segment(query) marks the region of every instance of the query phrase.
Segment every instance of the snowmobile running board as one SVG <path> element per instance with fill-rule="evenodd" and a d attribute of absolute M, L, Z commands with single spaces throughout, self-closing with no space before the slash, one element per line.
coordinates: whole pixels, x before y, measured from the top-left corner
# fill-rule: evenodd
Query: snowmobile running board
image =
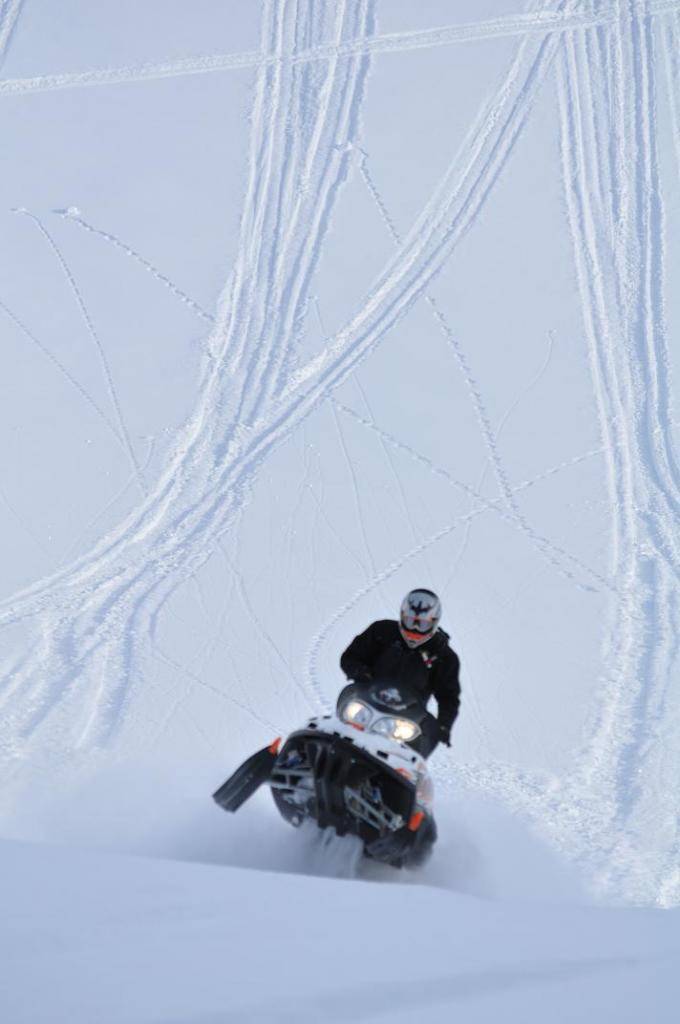
<path fill-rule="evenodd" d="M 214 801 L 226 811 L 235 812 L 251 797 L 262 784 L 268 781 L 277 758 L 278 748 L 278 740 L 272 744 L 257 752 L 244 762 L 222 785 L 213 795 Z"/>

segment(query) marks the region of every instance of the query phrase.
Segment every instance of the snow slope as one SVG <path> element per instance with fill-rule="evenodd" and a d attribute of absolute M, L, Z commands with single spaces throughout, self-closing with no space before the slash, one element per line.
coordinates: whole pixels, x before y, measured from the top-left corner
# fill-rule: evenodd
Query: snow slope
<path fill-rule="evenodd" d="M 470 1022 L 543 1020 L 548 1000 L 551 1020 L 674 1021 L 677 1004 L 678 913 L 532 907 L 481 901 L 432 889 L 294 876 L 282 876 L 231 868 L 119 857 L 7 842 L 0 844 L 0 862 L 9 893 L 2 910 L 13 926 L 1 934 L 4 1018 L 18 1024 L 96 1020 L 102 1024 L 224 1024 L 228 1022 L 413 1021 L 449 1022 L 455 1014 Z M 43 909 L 39 930 L 21 891 L 27 883 Z M 365 926 L 368 914 L 376 923 L 375 931 Z M 417 923 L 425 918 L 430 926 L 421 932 Z"/>
<path fill-rule="evenodd" d="M 263 811 L 245 811 L 245 826 L 218 816 L 206 797 L 241 758 L 331 701 L 342 683 L 338 653 L 370 620 L 395 613 L 403 592 L 416 584 L 436 588 L 463 668 L 463 707 L 451 750 L 434 754 L 442 841 L 423 881 L 479 899 L 513 900 L 503 927 L 521 919 L 517 901 L 553 897 L 668 908 L 680 903 L 678 564 L 677 364 L 680 299 L 669 272 L 680 257 L 680 7 L 669 0 L 458 0 L 294 0 L 101 3 L 0 0 L 1 245 L 0 504 L 0 833 L 7 837 L 302 873 L 320 868 L 266 846 L 284 827 Z M 46 870 L 38 848 L 26 853 L 26 888 Z M 207 872 L 177 867 L 199 904 Z M 224 870 L 225 889 L 255 886 L 257 878 Z M 114 879 L 152 868 L 105 860 Z M 270 879 L 282 915 L 292 882 Z M 621 978 L 605 972 L 595 987 L 613 997 Z M 498 854 L 537 844 L 547 848 L 527 858 Z M 650 915 L 650 937 L 677 928 Z M 366 900 L 381 903 L 380 886 L 358 887 Z"/>

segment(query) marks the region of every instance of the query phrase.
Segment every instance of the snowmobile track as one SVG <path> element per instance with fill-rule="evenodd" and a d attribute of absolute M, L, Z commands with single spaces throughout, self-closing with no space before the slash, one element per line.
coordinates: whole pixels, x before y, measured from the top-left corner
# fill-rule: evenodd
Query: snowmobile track
<path fill-rule="evenodd" d="M 595 80 L 584 41 L 566 37 L 560 81 L 560 103 L 563 132 L 564 176 L 587 332 L 592 350 L 593 380 L 609 459 L 614 525 L 613 559 L 618 583 L 606 651 L 607 677 L 603 680 L 587 744 L 565 801 L 577 806 L 584 832 L 583 853 L 600 861 L 600 879 L 609 890 L 636 900 L 669 899 L 673 885 L 677 889 L 678 832 L 660 824 L 677 819 L 675 787 L 669 785 L 670 764 L 677 759 L 677 737 L 658 729 L 667 711 L 677 643 L 673 638 L 673 624 L 677 619 L 677 549 L 672 526 L 677 510 L 677 481 L 670 435 L 668 361 L 665 346 L 663 306 L 663 220 L 656 162 L 654 73 L 650 56 L 653 44 L 651 18 L 643 9 L 622 2 L 616 27 L 605 44 L 609 56 L 603 65 L 611 80 Z M 641 852 L 649 847 L 668 849 L 668 858 Z M 668 806 L 659 818 L 659 798 Z M 651 397 L 645 382 L 652 381 Z"/>
<path fill-rule="evenodd" d="M 246 503 L 251 480 L 264 459 L 355 368 L 418 297 L 473 221 L 504 165 L 556 49 L 557 39 L 524 41 L 506 79 L 481 125 L 474 125 L 460 165 L 456 160 L 409 238 L 359 312 L 318 357 L 301 370 L 276 400 L 261 406 L 262 416 L 243 425 L 237 413 L 244 406 L 238 395 L 257 393 L 269 364 L 257 362 L 258 330 L 254 330 L 253 313 L 259 302 L 257 268 L 268 266 L 259 247 L 272 234 L 260 230 L 278 188 L 271 145 L 280 137 L 275 124 L 286 115 L 280 62 L 265 63 L 260 70 L 254 109 L 249 182 L 246 193 L 239 254 L 215 324 L 199 402 L 173 457 L 145 502 L 77 564 L 5 602 L 0 621 L 9 622 L 44 612 L 40 644 L 13 684 L 24 693 L 23 711 L 12 727 L 23 745 L 40 742 L 65 747 L 73 720 L 82 723 L 83 707 L 93 699 L 87 676 L 110 680 L 85 715 L 90 734 L 76 726 L 79 743 L 108 743 L 127 719 L 133 680 L 139 676 L 150 620 L 168 593 L 199 569 Z M 266 7 L 263 36 L 265 52 L 280 49 L 286 5 Z M 49 681 L 43 673 L 46 663 L 52 666 Z"/>
<path fill-rule="evenodd" d="M 28 93 L 148 81 L 180 76 L 255 69 L 278 62 L 301 64 L 316 63 L 373 54 L 400 53 L 506 37 L 562 33 L 610 24 L 616 16 L 610 11 L 594 14 L 575 10 L 569 13 L 544 9 L 510 17 L 416 31 L 377 35 L 364 40 L 321 45 L 299 51 L 285 53 L 279 56 L 254 51 L 241 53 L 195 56 L 117 68 L 103 68 L 78 72 L 39 75 L 30 78 L 0 79 L 0 95 L 18 95 Z M 678 0 L 657 0 L 650 4 L 650 14 L 661 15 L 678 10 Z M 17 7 L 23 0 L 12 0 Z"/>

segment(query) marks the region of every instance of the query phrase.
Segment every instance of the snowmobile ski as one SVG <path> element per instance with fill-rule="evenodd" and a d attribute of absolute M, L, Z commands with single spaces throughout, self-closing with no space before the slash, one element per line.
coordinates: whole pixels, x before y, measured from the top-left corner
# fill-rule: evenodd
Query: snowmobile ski
<path fill-rule="evenodd" d="M 279 741 L 275 741 L 271 745 L 257 752 L 242 764 L 219 788 L 213 795 L 213 799 L 219 806 L 228 811 L 235 812 L 251 797 L 262 784 L 268 781 L 277 758 Z"/>

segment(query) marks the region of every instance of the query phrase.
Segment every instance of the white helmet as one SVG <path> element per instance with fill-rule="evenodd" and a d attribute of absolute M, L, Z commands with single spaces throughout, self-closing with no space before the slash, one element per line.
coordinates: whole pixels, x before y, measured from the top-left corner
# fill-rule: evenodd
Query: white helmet
<path fill-rule="evenodd" d="M 419 588 L 409 592 L 402 602 L 400 614 L 400 629 L 402 637 L 409 647 L 416 648 L 431 639 L 437 629 L 441 615 L 441 603 L 437 595 L 428 589 Z"/>

